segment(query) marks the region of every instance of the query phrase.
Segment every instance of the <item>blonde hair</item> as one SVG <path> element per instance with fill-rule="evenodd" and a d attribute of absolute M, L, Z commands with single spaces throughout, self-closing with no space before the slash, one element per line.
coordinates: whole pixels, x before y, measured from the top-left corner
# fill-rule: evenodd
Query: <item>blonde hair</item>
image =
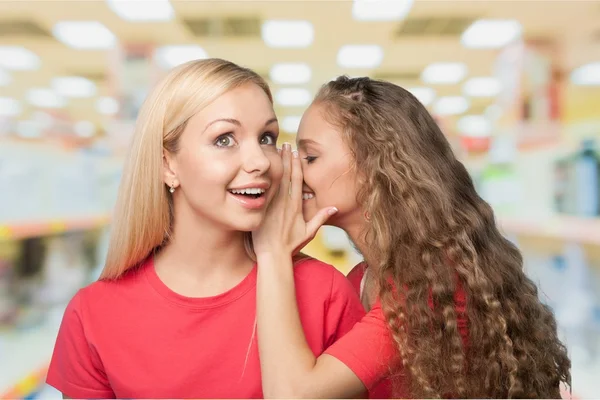
<path fill-rule="evenodd" d="M 205 59 L 192 61 L 175 68 L 157 85 L 146 99 L 139 113 L 129 154 L 124 169 L 112 223 L 108 255 L 100 279 L 116 279 L 148 257 L 150 253 L 161 247 L 169 240 L 173 223 L 173 205 L 172 198 L 163 180 L 163 150 L 176 154 L 179 149 L 179 140 L 188 120 L 224 93 L 248 83 L 257 84 L 267 95 L 272 103 L 272 96 L 267 83 L 254 71 L 220 59 Z M 250 257 L 254 258 L 250 233 L 245 237 L 245 245 Z"/>

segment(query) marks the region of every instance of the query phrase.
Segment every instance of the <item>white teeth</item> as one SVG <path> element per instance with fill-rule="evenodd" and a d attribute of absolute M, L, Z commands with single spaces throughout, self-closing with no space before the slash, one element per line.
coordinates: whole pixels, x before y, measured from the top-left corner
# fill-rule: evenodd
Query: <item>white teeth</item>
<path fill-rule="evenodd" d="M 266 190 L 265 189 L 257 188 L 246 188 L 248 189 L 244 189 L 230 190 L 230 191 L 235 194 L 261 194 L 265 193 Z"/>
<path fill-rule="evenodd" d="M 302 198 L 304 200 L 306 200 L 314 198 L 314 194 L 310 193 L 303 193 Z"/>

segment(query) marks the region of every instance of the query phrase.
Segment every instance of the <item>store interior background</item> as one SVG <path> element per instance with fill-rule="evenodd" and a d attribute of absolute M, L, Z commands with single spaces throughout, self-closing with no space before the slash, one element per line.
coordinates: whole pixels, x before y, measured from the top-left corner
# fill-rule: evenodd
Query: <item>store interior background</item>
<path fill-rule="evenodd" d="M 502 231 L 522 248 L 527 273 L 540 285 L 540 297 L 553 307 L 573 362 L 573 397 L 600 398 L 600 155 L 600 3 L 596 1 L 255 1 L 49 1 L 0 1 L 0 257 L 0 398 L 61 398 L 59 393 L 42 384 L 64 308 L 76 290 L 97 278 L 105 258 L 110 219 L 126 150 L 139 106 L 150 86 L 171 67 L 194 58 L 221 57 L 257 70 L 271 84 L 282 133 L 280 141 L 293 141 L 299 118 L 321 84 L 339 75 L 366 76 L 392 81 L 412 91 L 431 111 L 474 178 L 481 195 L 493 205 Z M 307 247 L 307 252 L 346 271 L 360 259 L 342 232 L 326 227 Z"/>

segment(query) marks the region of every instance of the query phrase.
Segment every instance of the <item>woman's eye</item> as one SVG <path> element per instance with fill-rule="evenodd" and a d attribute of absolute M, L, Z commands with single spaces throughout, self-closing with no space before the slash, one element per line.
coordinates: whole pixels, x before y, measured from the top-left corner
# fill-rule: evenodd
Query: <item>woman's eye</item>
<path fill-rule="evenodd" d="M 313 163 L 316 159 L 318 157 L 312 156 L 307 156 L 303 158 L 307 161 L 308 165 L 309 164 Z"/>
<path fill-rule="evenodd" d="M 266 133 L 261 137 L 260 142 L 260 144 L 263 145 L 275 145 L 277 140 L 276 136 L 274 134 L 270 133 Z"/>
<path fill-rule="evenodd" d="M 217 139 L 214 144 L 219 147 L 231 147 L 234 143 L 234 141 L 230 133 L 219 137 Z"/>

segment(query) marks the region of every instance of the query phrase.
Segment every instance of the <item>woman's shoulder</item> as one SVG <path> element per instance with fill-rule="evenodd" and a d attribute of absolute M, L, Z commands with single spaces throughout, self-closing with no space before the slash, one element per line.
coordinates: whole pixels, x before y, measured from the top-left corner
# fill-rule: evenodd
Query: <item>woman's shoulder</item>
<path fill-rule="evenodd" d="M 304 254 L 300 254 L 294 257 L 294 273 L 297 288 L 303 286 L 306 282 L 306 286 L 310 286 L 312 290 L 317 289 L 322 292 L 325 290 L 332 295 L 339 293 L 344 293 L 351 292 L 352 294 L 356 293 L 344 274 L 337 268 L 330 264 Z"/>
<path fill-rule="evenodd" d="M 362 291 L 361 289 L 363 278 L 365 274 L 367 266 L 365 262 L 361 262 L 351 269 L 349 273 L 347 274 L 347 278 L 355 289 L 357 293 L 361 293 Z"/>
<path fill-rule="evenodd" d="M 294 270 L 296 277 L 303 276 L 307 274 L 314 275 L 316 274 L 320 276 L 329 276 L 336 271 L 339 272 L 334 266 L 330 264 L 303 253 L 299 253 L 293 257 Z"/>
<path fill-rule="evenodd" d="M 81 288 L 76 295 L 82 303 L 94 302 L 110 299 L 114 299 L 118 297 L 118 293 L 130 293 L 134 292 L 136 287 L 143 287 L 147 281 L 145 275 L 147 271 L 151 266 L 149 260 L 144 261 L 128 269 L 123 275 L 116 279 L 99 279 Z"/>

